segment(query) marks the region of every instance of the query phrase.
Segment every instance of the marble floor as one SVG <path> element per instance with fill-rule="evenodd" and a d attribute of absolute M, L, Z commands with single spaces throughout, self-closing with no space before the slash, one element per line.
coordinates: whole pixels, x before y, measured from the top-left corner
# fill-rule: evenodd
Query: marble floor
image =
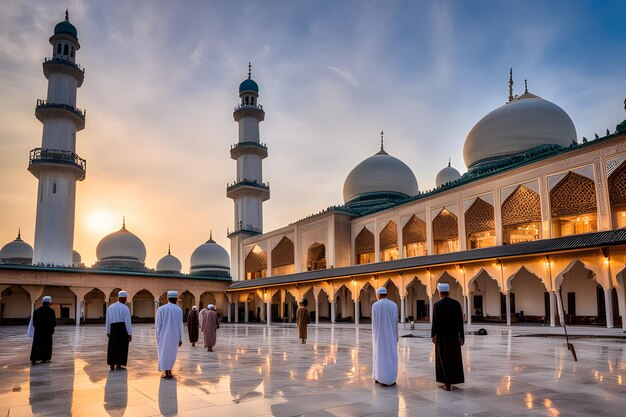
<path fill-rule="evenodd" d="M 580 361 L 574 363 L 561 338 L 520 337 L 509 331 L 492 330 L 487 336 L 468 335 L 463 350 L 467 382 L 451 392 L 440 391 L 434 381 L 433 348 L 425 328 L 413 331 L 414 338 L 400 338 L 398 385 L 386 388 L 371 383 L 371 333 L 367 327 L 309 327 L 309 344 L 299 344 L 295 327 L 227 324 L 220 327 L 216 349 L 211 353 L 185 341 L 179 352 L 174 381 L 160 379 L 156 364 L 156 352 L 153 325 L 135 325 L 130 351 L 128 371 L 109 372 L 106 363 L 106 337 L 101 326 L 59 326 L 54 336 L 53 363 L 31 367 L 29 361 L 30 344 L 25 327 L 0 327 L 0 416 L 52 415 L 99 416 L 140 416 L 165 415 L 200 416 L 481 416 L 623 416 L 626 409 L 626 339 L 578 339 L 574 341 Z M 408 334 L 410 330 L 401 330 L 399 335 Z"/>

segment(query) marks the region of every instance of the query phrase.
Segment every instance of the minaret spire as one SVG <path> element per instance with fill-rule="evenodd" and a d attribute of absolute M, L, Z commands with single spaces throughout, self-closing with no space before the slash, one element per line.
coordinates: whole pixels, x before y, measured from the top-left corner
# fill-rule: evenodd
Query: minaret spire
<path fill-rule="evenodd" d="M 21 240 L 21 228 L 18 228 L 18 234 L 16 240 Z"/>
<path fill-rule="evenodd" d="M 123 224 L 122 229 L 126 230 L 125 229 L 125 216 L 123 216 Z"/>
<path fill-rule="evenodd" d="M 510 67 L 509 87 L 509 93 L 508 102 L 514 101 L 513 100 L 513 87 L 514 81 L 513 83 L 512 67 Z"/>
<path fill-rule="evenodd" d="M 248 66 L 249 68 L 248 75 L 248 79 L 251 79 L 251 63 L 250 61 Z"/>
<path fill-rule="evenodd" d="M 451 165 L 451 159 L 449 156 L 449 162 L 448 167 L 452 166 Z"/>
<path fill-rule="evenodd" d="M 65 16 L 65 20 L 69 22 L 69 14 L 68 9 L 66 9 Z"/>
<path fill-rule="evenodd" d="M 381 134 L 381 146 L 380 150 L 383 151 L 384 151 L 384 131 L 381 131 L 380 136 Z"/>
<path fill-rule="evenodd" d="M 168 255 L 171 255 L 171 243 L 168 243 Z"/>
<path fill-rule="evenodd" d="M 525 93 L 528 93 L 528 86 L 527 79 L 525 79 Z"/>

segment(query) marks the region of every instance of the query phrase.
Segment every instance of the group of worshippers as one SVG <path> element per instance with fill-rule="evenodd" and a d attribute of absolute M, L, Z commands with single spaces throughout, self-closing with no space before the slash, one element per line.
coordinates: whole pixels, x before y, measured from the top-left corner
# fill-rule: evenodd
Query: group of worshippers
<path fill-rule="evenodd" d="M 436 381 L 442 384 L 440 388 L 450 392 L 453 384 L 464 383 L 464 378 L 461 349 L 464 344 L 463 314 L 460 303 L 449 296 L 450 285 L 446 283 L 441 283 L 437 286 L 441 299 L 433 305 L 431 335 L 432 341 L 435 346 Z M 375 383 L 385 387 L 396 385 L 398 362 L 397 344 L 398 340 L 398 327 L 397 323 L 398 311 L 397 304 L 387 298 L 387 290 L 384 286 L 376 290 L 378 301 L 372 304 L 372 312 L 371 316 L 373 345 L 373 377 Z"/>
<path fill-rule="evenodd" d="M 209 352 L 213 352 L 213 346 L 215 346 L 217 337 L 217 329 L 219 329 L 219 320 L 218 315 L 213 304 L 208 304 L 205 309 L 203 309 L 198 313 L 196 306 L 193 306 L 187 317 L 188 334 L 190 342 L 194 347 L 199 338 L 199 329 L 201 329 L 203 333 L 203 338 L 204 346 Z"/>

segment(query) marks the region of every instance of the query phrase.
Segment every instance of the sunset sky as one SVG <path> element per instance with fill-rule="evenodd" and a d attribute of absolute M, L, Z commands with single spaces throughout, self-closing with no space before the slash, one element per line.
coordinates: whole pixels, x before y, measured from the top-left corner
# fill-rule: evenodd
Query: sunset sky
<path fill-rule="evenodd" d="M 509 67 L 513 67 L 516 94 L 522 94 L 525 77 L 531 92 L 562 107 L 574 121 L 579 140 L 601 134 L 625 119 L 626 77 L 626 2 L 622 1 L 322 1 L 131 1 L 3 0 L 0 4 L 0 177 L 0 246 L 14 239 L 19 227 L 26 242 L 34 243 L 37 180 L 27 170 L 29 150 L 41 146 L 42 124 L 33 116 L 36 99 L 46 97 L 47 83 L 40 63 L 52 54 L 48 39 L 67 8 L 81 44 L 76 61 L 86 69 L 85 82 L 78 92 L 78 107 L 87 109 L 86 129 L 77 134 L 77 153 L 87 160 L 87 178 L 77 186 L 75 246 L 88 267 L 95 262 L 95 249 L 102 236 L 119 229 L 125 215 L 127 228 L 141 238 L 147 247 L 147 267 L 154 267 L 169 245 L 187 273 L 192 250 L 209 238 L 210 229 L 216 241 L 228 249 L 227 228 L 233 228 L 233 201 L 226 198 L 225 185 L 235 179 L 235 162 L 229 157 L 229 147 L 237 141 L 237 126 L 231 114 L 238 101 L 238 85 L 246 76 L 250 60 L 267 118 L 261 125 L 261 140 L 268 145 L 269 156 L 264 162 L 264 180 L 271 184 L 271 199 L 264 204 L 264 229 L 268 232 L 335 204 L 341 204 L 343 181 L 354 166 L 379 150 L 379 131 L 385 130 L 385 150 L 407 163 L 414 171 L 421 191 L 432 188 L 438 171 L 450 160 L 461 173 L 466 171 L 462 155 L 464 139 L 475 123 L 507 100 Z"/>

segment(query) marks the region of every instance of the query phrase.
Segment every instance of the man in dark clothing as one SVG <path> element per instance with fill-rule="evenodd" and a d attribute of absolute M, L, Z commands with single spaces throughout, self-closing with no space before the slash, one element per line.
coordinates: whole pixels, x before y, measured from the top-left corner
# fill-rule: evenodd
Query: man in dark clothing
<path fill-rule="evenodd" d="M 195 346 L 195 342 L 197 342 L 199 337 L 199 317 L 196 305 L 194 305 L 191 310 L 188 314 L 187 319 L 188 333 L 189 339 L 193 346 Z"/>
<path fill-rule="evenodd" d="M 34 311 L 32 319 L 32 325 L 34 330 L 34 334 L 30 358 L 31 364 L 36 365 L 38 360 L 42 363 L 46 363 L 50 362 L 52 354 L 53 337 L 52 337 L 56 323 L 56 318 L 54 310 L 50 306 L 52 299 L 49 295 L 42 298 L 43 305 Z"/>
<path fill-rule="evenodd" d="M 451 385 L 454 384 L 464 383 L 464 377 L 461 348 L 464 344 L 463 316 L 461 306 L 459 302 L 449 297 L 450 284 L 440 283 L 437 287 L 441 296 L 441 300 L 434 304 L 433 311 L 431 334 L 432 340 L 435 346 L 436 381 L 442 383 L 441 388 L 447 391 L 451 391 Z"/>

